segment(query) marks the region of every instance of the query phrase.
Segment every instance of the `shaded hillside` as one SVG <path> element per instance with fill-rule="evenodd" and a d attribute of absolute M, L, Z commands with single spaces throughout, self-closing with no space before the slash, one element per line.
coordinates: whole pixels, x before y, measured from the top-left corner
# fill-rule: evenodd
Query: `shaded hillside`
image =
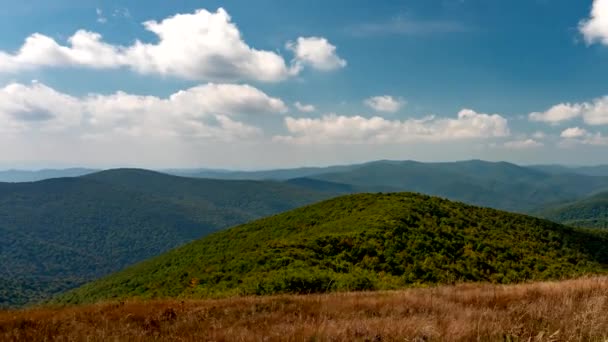
<path fill-rule="evenodd" d="M 595 232 L 574 229 L 540 219 L 462 204 L 428 196 L 408 193 L 390 194 L 364 194 L 344 196 L 256 221 L 219 232 L 62 295 L 57 301 L 64 303 L 81 303 L 116 298 L 139 297 L 199 297 L 244 294 L 300 293 L 351 290 L 387 289 L 416 284 L 448 283 L 464 281 L 486 281 L 502 283 L 569 277 L 590 272 L 602 272 L 608 262 L 608 236 Z"/>
<path fill-rule="evenodd" d="M 336 183 L 342 185 L 338 192 L 344 193 L 369 192 L 391 192 L 410 191 L 439 196 L 476 205 L 487 206 L 499 209 L 529 213 L 549 204 L 568 202 L 582 198 L 603 189 L 608 191 L 608 178 L 602 172 L 602 167 L 593 167 L 572 169 L 560 166 L 539 166 L 525 167 L 505 162 L 490 162 L 478 160 L 428 163 L 412 161 L 399 161 L 382 160 L 360 164 L 314 168 L 303 168 L 261 171 L 201 171 L 192 175 L 223 179 L 269 179 L 295 181 L 314 190 L 334 191 Z M 312 179 L 329 183 L 325 184 L 312 182 Z"/>
<path fill-rule="evenodd" d="M 222 170 L 170 170 L 168 173 L 190 177 L 233 180 L 286 180 L 294 178 L 303 178 L 325 173 L 332 172 L 346 171 L 359 167 L 358 163 L 353 165 L 345 165 L 322 167 L 305 167 L 289 169 L 262 170 L 258 171 L 244 171 Z"/>
<path fill-rule="evenodd" d="M 586 166 L 573 166 L 551 165 L 534 165 L 529 167 L 548 173 L 556 174 L 573 173 L 582 175 L 593 176 L 601 176 L 603 177 L 608 176 L 608 165 Z"/>
<path fill-rule="evenodd" d="M 310 189 L 327 192 L 327 191 L 331 192 L 344 194 L 349 193 L 362 192 L 363 189 L 354 187 L 354 186 L 347 184 L 331 182 L 309 178 L 295 178 L 285 181 L 285 182 L 289 184 L 300 186 Z"/>
<path fill-rule="evenodd" d="M 140 170 L 114 170 L 79 178 L 63 178 L 31 183 L 0 184 L 0 305 L 18 305 L 37 300 L 79 285 L 94 278 L 104 275 L 220 229 L 324 199 L 332 194 L 315 192 L 292 185 L 282 183 L 245 181 L 239 182 L 189 179 Z"/>
<path fill-rule="evenodd" d="M 346 184 L 370 190 L 387 191 L 412 191 L 439 196 L 472 204 L 520 212 L 530 212 L 537 207 L 552 203 L 574 200 L 588 195 L 600 189 L 608 189 L 608 177 L 596 177 L 573 174 L 548 174 L 540 171 L 503 162 L 496 163 L 475 160 L 462 162 L 442 163 L 422 163 L 410 161 L 398 162 L 380 162 L 370 163 L 349 171 L 330 173 L 312 176 L 315 179 Z"/>
<path fill-rule="evenodd" d="M 546 217 L 552 220 L 575 226 L 595 228 L 608 228 L 608 192 L 603 192 L 581 200 L 566 204 L 547 208 L 539 212 L 540 216 Z"/>
<path fill-rule="evenodd" d="M 244 223 L 243 219 L 247 220 L 261 217 L 287 210 L 322 199 L 326 199 L 332 195 L 328 191 L 320 192 L 297 185 L 270 181 L 232 180 L 204 179 L 174 176 L 152 171 L 137 169 L 115 169 L 101 172 L 85 176 L 86 179 L 106 183 L 132 191 L 169 198 L 180 203 L 202 205 L 209 208 L 220 207 L 231 211 L 227 218 L 233 217 L 233 213 L 240 213 L 239 223 Z"/>

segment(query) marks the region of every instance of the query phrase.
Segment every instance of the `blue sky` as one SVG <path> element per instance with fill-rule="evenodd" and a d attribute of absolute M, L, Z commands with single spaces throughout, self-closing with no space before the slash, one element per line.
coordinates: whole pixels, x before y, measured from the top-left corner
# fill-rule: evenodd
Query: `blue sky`
<path fill-rule="evenodd" d="M 323 1 L 83 1 L 24 1 L 5 5 L 0 17 L 0 118 L 0 167 L 115 166 L 166 167 L 214 167 L 251 169 L 348 163 L 378 159 L 457 160 L 477 158 L 528 163 L 608 164 L 608 84 L 608 1 L 535 0 Z"/>

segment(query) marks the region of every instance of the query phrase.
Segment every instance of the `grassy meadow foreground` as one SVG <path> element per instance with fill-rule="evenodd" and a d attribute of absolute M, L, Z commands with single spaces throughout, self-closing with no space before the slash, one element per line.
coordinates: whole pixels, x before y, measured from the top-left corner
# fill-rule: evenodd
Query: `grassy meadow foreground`
<path fill-rule="evenodd" d="M 213 300 L 171 300 L 108 302 L 86 306 L 69 306 L 61 308 L 40 308 L 0 312 L 0 341 L 62 340 L 67 341 L 159 340 L 214 341 L 485 341 L 607 341 L 608 335 L 608 277 L 594 277 L 556 282 L 540 282 L 517 285 L 468 284 L 394 291 L 248 297 Z"/>

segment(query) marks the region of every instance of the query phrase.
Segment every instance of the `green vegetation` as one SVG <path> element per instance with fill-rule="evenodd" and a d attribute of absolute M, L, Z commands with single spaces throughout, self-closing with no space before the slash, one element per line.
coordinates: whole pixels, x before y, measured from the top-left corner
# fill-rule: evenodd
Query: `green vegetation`
<path fill-rule="evenodd" d="M 573 226 L 595 228 L 608 228 L 608 192 L 603 192 L 575 202 L 556 206 L 542 210 L 539 214 L 552 220 Z"/>
<path fill-rule="evenodd" d="M 350 185 L 361 191 L 372 192 L 410 191 L 443 197 L 476 205 L 491 207 L 504 210 L 528 213 L 541 206 L 580 198 L 602 189 L 608 189 L 608 177 L 598 177 L 575 174 L 552 174 L 504 162 L 495 163 L 476 160 L 459 162 L 443 163 L 423 163 L 411 161 L 381 161 L 362 165 L 351 170 L 314 175 L 308 177 L 320 180 Z"/>
<path fill-rule="evenodd" d="M 57 303 L 84 303 L 107 299 L 175 297 L 194 298 L 249 294 L 304 293 L 349 290 L 389 289 L 415 285 L 478 281 L 502 283 L 561 278 L 605 271 L 608 263 L 608 235 L 603 232 L 571 228 L 541 219 L 484 208 L 479 208 L 438 198 L 409 193 L 362 194 L 340 197 L 259 220 L 216 233 L 57 297 Z"/>
<path fill-rule="evenodd" d="M 12 306 L 35 302 L 115 271 L 201 237 L 217 230 L 328 198 L 332 194 L 316 192 L 293 185 L 275 182 L 205 180 L 178 177 L 142 170 L 113 170 L 78 178 L 61 178 L 32 183 L 0 183 L 0 292 L 0 306 Z"/>
<path fill-rule="evenodd" d="M 380 161 L 357 165 L 234 173 L 218 171 L 218 175 L 227 174 L 235 178 L 277 178 L 281 181 L 254 181 L 187 178 L 143 170 L 127 169 L 105 171 L 74 178 L 53 179 L 32 183 L 0 184 L 0 306 L 13 306 L 36 302 L 124 268 L 216 231 L 339 195 L 349 193 L 414 191 L 488 207 L 537 214 L 569 225 L 607 228 L 606 199 L 599 196 L 575 203 L 571 202 L 608 187 L 608 178 L 564 172 L 551 172 L 505 163 L 494 163 L 475 160 L 449 163 L 421 163 L 409 161 Z M 372 278 L 371 283 L 382 288 L 424 281 L 446 281 L 472 278 L 450 269 L 447 278 L 403 280 L 408 270 L 364 267 L 357 261 L 350 260 L 345 265 L 352 271 L 344 272 L 321 263 L 310 266 L 299 254 L 285 256 L 289 267 L 280 271 L 296 270 L 296 282 L 301 282 L 300 275 L 310 273 L 322 277 L 318 286 L 326 286 L 325 280 L 330 279 L 332 289 L 340 289 L 360 278 Z M 229 285 L 241 273 L 230 273 L 235 277 L 230 281 L 222 277 L 218 285 L 193 287 L 197 290 L 225 293 L 232 291 L 249 293 L 251 284 Z M 309 257 L 313 246 L 293 247 L 299 237 L 290 235 L 288 249 Z M 379 240 L 355 230 L 349 233 L 357 244 L 360 239 Z M 492 272 L 494 281 L 510 280 L 512 276 L 501 271 Z M 323 224 L 331 231 L 337 223 L 329 221 Z M 553 203 L 563 203 L 558 207 L 538 211 Z M 262 272 L 270 277 L 278 271 L 269 269 Z M 210 284 L 204 273 L 200 278 L 201 284 Z M 73 169 L 61 171 L 84 172 L 88 170 Z M 384 212 L 371 215 L 383 218 Z"/>

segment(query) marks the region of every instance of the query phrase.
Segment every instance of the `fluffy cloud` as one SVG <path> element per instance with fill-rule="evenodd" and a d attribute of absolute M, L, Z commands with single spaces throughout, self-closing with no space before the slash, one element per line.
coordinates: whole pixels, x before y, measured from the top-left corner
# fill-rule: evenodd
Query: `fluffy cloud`
<path fill-rule="evenodd" d="M 591 145 L 608 145 L 608 137 L 604 137 L 600 132 L 592 133 L 582 128 L 578 127 L 573 127 L 565 129 L 561 132 L 560 137 L 564 139 L 561 144 L 563 146 L 569 146 L 578 144 Z"/>
<path fill-rule="evenodd" d="M 544 112 L 536 112 L 529 114 L 530 121 L 545 122 L 555 124 L 565 121 L 568 121 L 581 116 L 586 124 L 593 125 L 604 125 L 608 124 L 608 96 L 598 98 L 590 102 L 576 103 L 564 103 L 556 105 Z"/>
<path fill-rule="evenodd" d="M 582 115 L 586 123 L 590 125 L 604 125 L 608 124 L 608 96 L 596 99 L 592 102 L 583 104 L 584 108 Z"/>
<path fill-rule="evenodd" d="M 532 121 L 554 123 L 558 123 L 564 121 L 570 120 L 579 116 L 582 111 L 582 107 L 578 104 L 563 103 L 554 106 L 550 108 L 544 112 L 534 112 L 529 115 L 529 119 Z"/>
<path fill-rule="evenodd" d="M 44 66 L 86 66 L 94 68 L 108 68 L 117 67 L 125 63 L 125 59 L 119 48 L 101 42 L 101 34 L 80 30 L 68 39 L 69 47 L 59 45 L 54 39 L 44 35 L 36 33 L 27 38 L 25 42 L 17 53 L 12 55 L 4 52 L 0 52 L 0 72 L 12 72 Z"/>
<path fill-rule="evenodd" d="M 563 138 L 570 139 L 583 137 L 588 135 L 588 133 L 586 130 L 579 127 L 571 127 L 573 128 L 568 128 L 562 131 L 560 135 Z"/>
<path fill-rule="evenodd" d="M 519 140 L 515 140 L 504 143 L 504 147 L 511 149 L 525 149 L 536 148 L 544 146 L 544 144 L 533 139 L 523 139 Z"/>
<path fill-rule="evenodd" d="M 299 37 L 296 42 L 287 42 L 286 47 L 294 53 L 294 57 L 292 69 L 292 73 L 297 73 L 302 70 L 304 66 L 310 66 L 319 70 L 329 71 L 346 67 L 347 63 L 346 61 L 338 56 L 336 52 L 336 47 L 323 37 Z"/>
<path fill-rule="evenodd" d="M 216 84 L 209 84 L 198 86 L 177 92 L 166 98 L 136 95 L 119 92 L 110 95 L 92 94 L 82 97 L 74 97 L 59 92 L 43 84 L 35 82 L 30 85 L 10 84 L 0 90 L 0 123 L 7 134 L 16 134 L 29 130 L 77 131 L 80 136 L 88 138 L 111 138 L 116 135 L 139 137 L 174 137 L 178 136 L 230 140 L 256 136 L 262 132 L 257 128 L 245 124 L 237 120 L 250 115 L 261 115 L 269 113 L 283 113 L 287 111 L 287 107 L 281 100 L 270 97 L 261 91 L 248 85 Z"/>
<path fill-rule="evenodd" d="M 240 32 L 226 11 L 220 8 L 215 14 L 204 10 L 198 10 L 192 14 L 179 14 L 165 19 L 160 22 L 152 21 L 144 22 L 144 27 L 158 36 L 159 40 L 158 44 L 148 44 L 138 41 L 126 50 L 126 54 L 128 62 L 132 68 L 142 73 L 153 73 L 175 75 L 183 78 L 196 79 L 256 79 L 262 81 L 275 81 L 287 77 L 288 69 L 282 57 L 274 52 L 253 49 L 246 44 L 242 38 Z"/>
<path fill-rule="evenodd" d="M 314 112 L 316 109 L 314 105 L 308 104 L 303 104 L 299 102 L 295 102 L 294 105 L 298 111 L 306 113 Z"/>
<path fill-rule="evenodd" d="M 395 98 L 387 95 L 377 96 L 369 98 L 364 100 L 364 104 L 369 107 L 376 111 L 381 112 L 385 112 L 394 113 L 398 111 L 405 103 L 404 99 L 399 98 Z"/>
<path fill-rule="evenodd" d="M 279 81 L 300 72 L 305 64 L 320 70 L 329 70 L 344 66 L 346 62 L 335 55 L 335 47 L 324 38 L 315 37 L 307 38 L 300 37 L 295 44 L 288 45 L 295 54 L 294 65 L 288 66 L 282 56 L 272 51 L 258 50 L 249 46 L 243 39 L 241 33 L 226 11 L 220 7 L 215 13 L 202 9 L 186 14 L 179 14 L 164 19 L 159 22 L 153 20 L 142 23 L 146 30 L 156 35 L 159 41 L 153 43 L 147 43 L 137 40 L 132 46 L 122 46 L 105 43 L 99 33 L 80 30 L 68 39 L 68 46 L 61 45 L 52 38 L 36 32 L 27 38 L 21 48 L 15 53 L 0 52 L 0 72 L 13 72 L 41 67 L 62 66 L 75 66 L 93 68 L 117 68 L 126 67 L 142 74 L 154 74 L 171 76 L 193 80 L 236 80 Z"/>
<path fill-rule="evenodd" d="M 38 129 L 52 131 L 61 129 L 78 125 L 81 121 L 81 105 L 78 99 L 68 95 L 60 93 L 37 82 L 33 82 L 31 86 L 16 83 L 10 84 L 0 90 L 0 132 L 7 134 L 23 131 L 30 127 L 34 127 Z"/>
<path fill-rule="evenodd" d="M 599 132 L 595 133 L 589 133 L 589 132 L 584 135 L 580 137 L 574 138 L 566 138 L 559 144 L 562 146 L 569 147 L 575 145 L 585 145 L 600 146 L 604 146 L 608 145 L 608 137 L 604 136 Z"/>
<path fill-rule="evenodd" d="M 323 143 L 327 144 L 386 143 L 398 143 L 420 141 L 436 141 L 483 138 L 502 137 L 510 135 L 507 120 L 498 114 L 483 114 L 467 109 L 462 109 L 458 114 L 457 119 L 428 117 L 420 119 L 396 120 L 389 120 L 379 117 L 366 118 L 361 116 L 345 116 L 333 114 L 329 114 L 319 118 L 300 118 L 286 117 L 285 124 L 290 136 L 277 136 L 274 140 L 308 144 Z"/>
<path fill-rule="evenodd" d="M 606 45 L 608 45 L 608 0 L 594 0 L 589 18 L 582 20 L 579 24 L 579 30 L 582 34 L 588 44 L 599 43 Z"/>

